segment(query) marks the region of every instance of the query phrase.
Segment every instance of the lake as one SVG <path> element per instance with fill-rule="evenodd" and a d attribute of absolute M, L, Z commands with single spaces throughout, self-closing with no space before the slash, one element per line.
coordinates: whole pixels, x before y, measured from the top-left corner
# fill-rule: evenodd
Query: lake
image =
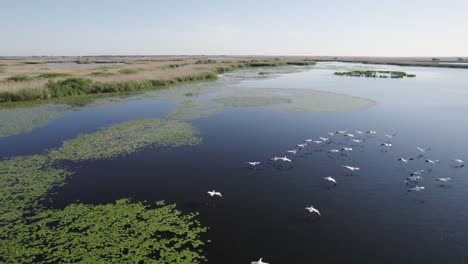
<path fill-rule="evenodd" d="M 113 159 L 82 162 L 74 168 L 76 172 L 46 205 L 53 208 L 62 208 L 76 201 L 93 204 L 109 203 L 124 197 L 151 202 L 163 200 L 186 212 L 198 211 L 200 222 L 210 228 L 203 238 L 211 241 L 206 248 L 207 263 L 249 263 L 260 258 L 269 263 L 406 263 L 468 263 L 468 168 L 455 168 L 452 160 L 459 158 L 468 160 L 468 73 L 466 69 L 455 69 L 369 65 L 332 62 L 323 62 L 314 66 L 270 68 L 241 70 L 221 75 L 217 81 L 192 83 L 130 97 L 100 100 L 86 107 L 66 108 L 58 105 L 59 113 L 46 109 L 47 114 L 33 127 L 18 124 L 20 133 L 10 132 L 0 140 L 0 154 L 3 158 L 21 155 L 39 154 L 83 133 L 93 132 L 104 126 L 137 119 L 164 118 L 185 120 L 197 127 L 204 142 L 194 147 L 156 147 Z M 403 71 L 416 74 L 416 78 L 388 79 L 335 76 L 333 72 L 365 69 Z M 404 183 L 410 172 L 428 168 L 419 185 L 427 188 L 420 192 L 407 192 L 411 186 Z M 293 155 L 285 152 L 305 140 L 331 137 L 331 143 L 311 144 Z M 17 112 L 0 111 L 0 115 L 14 123 L 18 115 L 30 125 L 28 117 L 37 110 Z M 341 134 L 331 136 L 326 133 L 344 129 L 365 141 L 357 144 Z M 223 199 L 211 199 L 205 192 L 214 189 L 223 193 Z M 349 155 L 327 152 L 341 147 L 353 147 Z M 269 161 L 272 157 L 286 155 L 292 159 L 291 163 Z M 360 172 L 349 175 L 342 165 L 360 166 Z M 310 214 L 304 208 L 311 205 L 320 210 L 321 218 Z M 328 185 L 322 178 L 331 176 L 339 182 L 335 187 Z M 249 168 L 245 162 L 255 160 L 263 162 L 255 169 Z M 434 179 L 447 176 L 453 179 L 443 186 Z M 356 130 L 375 130 L 377 135 L 357 134 Z M 431 148 L 421 157 L 416 147 Z M 401 157 L 415 159 L 407 164 L 397 161 Z M 440 160 L 440 164 L 430 165 L 425 159 Z M 393 146 L 387 149 L 380 145 L 389 140 Z M 398 134 L 390 140 L 385 134 Z"/>

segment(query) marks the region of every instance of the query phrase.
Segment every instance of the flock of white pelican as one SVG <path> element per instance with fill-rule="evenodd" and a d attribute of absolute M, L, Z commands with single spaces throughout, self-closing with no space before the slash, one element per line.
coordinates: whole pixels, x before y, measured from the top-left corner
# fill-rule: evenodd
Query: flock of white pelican
<path fill-rule="evenodd" d="M 303 149 L 312 144 L 323 144 L 323 146 L 332 144 L 333 142 L 332 138 L 340 134 L 354 143 L 362 143 L 367 140 L 363 137 L 359 138 L 357 137 L 365 135 L 369 136 L 378 134 L 375 130 L 363 131 L 356 130 L 354 133 L 342 130 L 334 132 L 328 132 L 331 138 L 320 137 L 316 140 L 312 139 L 305 139 L 303 143 L 295 144 L 296 148 L 287 150 L 285 151 L 291 155 L 295 155 Z M 407 191 L 410 192 L 418 192 L 423 191 L 427 188 L 421 185 L 423 179 L 422 175 L 431 171 L 431 168 L 427 168 L 411 172 L 404 182 L 408 186 Z M 426 158 L 426 152 L 430 152 L 431 148 L 427 148 L 415 147 L 420 153 L 416 157 L 410 158 L 397 158 L 402 163 L 407 164 L 411 161 L 424 158 L 425 163 L 429 165 L 436 165 L 442 162 L 438 160 Z M 341 148 L 328 149 L 327 153 L 337 153 L 347 157 L 354 149 L 351 147 L 341 147 Z M 385 152 L 394 145 L 389 141 L 398 135 L 396 134 L 385 134 L 386 141 L 380 144 L 381 147 L 381 151 Z M 280 162 L 293 163 L 295 159 L 285 156 L 275 156 L 269 160 L 272 162 Z M 308 213 L 321 217 L 322 215 L 320 211 L 312 205 L 304 207 Z M 361 170 L 360 167 L 349 165 L 342 165 L 343 168 L 349 171 L 351 175 Z M 451 161 L 454 168 L 461 168 L 465 166 L 463 160 L 458 158 Z M 454 179 L 450 177 L 440 177 L 435 179 L 435 181 L 440 182 L 440 186 L 444 186 L 444 184 Z M 337 186 L 337 180 L 331 176 L 327 176 L 322 179 L 333 186 Z M 251 168 L 254 169 L 265 162 L 257 161 L 250 161 L 245 163 Z M 212 197 L 217 196 L 222 197 L 221 193 L 214 190 L 206 192 Z M 268 264 L 260 259 L 257 261 L 252 261 L 251 264 Z"/>

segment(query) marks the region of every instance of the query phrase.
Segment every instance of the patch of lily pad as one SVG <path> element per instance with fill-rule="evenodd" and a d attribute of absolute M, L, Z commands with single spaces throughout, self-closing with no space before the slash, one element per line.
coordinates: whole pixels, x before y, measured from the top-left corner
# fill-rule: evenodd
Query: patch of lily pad
<path fill-rule="evenodd" d="M 45 210 L 38 213 L 29 219 L 29 223 L 15 228 L 15 233 L 0 252 L 5 263 L 162 263 L 198 264 L 205 260 L 203 253 L 203 244 L 200 235 L 206 232 L 206 228 L 200 225 L 196 213 L 184 214 L 173 206 L 158 202 L 156 206 L 149 206 L 139 202 L 133 203 L 126 199 L 121 199 L 112 204 L 98 205 L 72 204 L 61 210 Z"/>
<path fill-rule="evenodd" d="M 119 156 L 133 153 L 149 146 L 192 146 L 201 143 L 201 138 L 197 137 L 198 131 L 191 125 L 182 121 L 154 119 L 146 119 L 127 122 L 108 127 L 94 133 L 80 135 L 74 139 L 65 141 L 61 147 L 56 150 L 52 150 L 49 155 L 55 160 L 61 160 L 78 161 L 113 158 Z"/>

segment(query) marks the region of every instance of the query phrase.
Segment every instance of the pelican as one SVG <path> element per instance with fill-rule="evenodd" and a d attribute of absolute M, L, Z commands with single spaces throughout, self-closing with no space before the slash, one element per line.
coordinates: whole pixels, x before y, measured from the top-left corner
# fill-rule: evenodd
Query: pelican
<path fill-rule="evenodd" d="M 337 149 L 332 149 L 327 152 L 333 153 L 337 153 L 341 151 Z"/>
<path fill-rule="evenodd" d="M 433 164 L 440 163 L 440 161 L 438 160 L 434 160 L 426 159 L 425 162 L 428 163 Z"/>
<path fill-rule="evenodd" d="M 381 146 L 388 147 L 392 147 L 392 144 L 390 143 L 382 143 Z"/>
<path fill-rule="evenodd" d="M 305 139 L 304 141 L 309 143 L 313 141 L 313 139 Z"/>
<path fill-rule="evenodd" d="M 394 134 L 390 134 L 392 135 L 386 134 L 385 137 L 392 138 L 397 135 L 396 133 Z"/>
<path fill-rule="evenodd" d="M 296 147 L 303 148 L 307 146 L 307 144 L 297 144 Z"/>
<path fill-rule="evenodd" d="M 318 138 L 323 141 L 328 141 L 329 139 L 330 138 L 320 137 Z"/>
<path fill-rule="evenodd" d="M 248 164 L 254 167 L 257 165 L 258 165 L 262 162 L 254 161 L 250 161 L 252 162 L 247 162 Z"/>
<path fill-rule="evenodd" d="M 313 142 L 317 144 L 319 144 L 323 142 L 319 140 L 318 140 L 314 141 Z"/>
<path fill-rule="evenodd" d="M 454 166 L 458 168 L 464 167 L 464 161 L 460 159 L 456 159 L 452 161 L 455 162 L 456 165 Z"/>
<path fill-rule="evenodd" d="M 353 149 L 349 147 L 345 147 L 340 150 L 343 152 L 348 152 L 353 150 Z"/>
<path fill-rule="evenodd" d="M 288 153 L 292 153 L 294 156 L 297 152 L 298 151 L 300 150 L 298 149 L 294 149 L 292 150 L 287 150 Z"/>
<path fill-rule="evenodd" d="M 436 181 L 448 182 L 449 181 L 453 179 L 448 177 L 446 178 L 437 178 Z"/>
<path fill-rule="evenodd" d="M 320 212 L 318 211 L 320 210 L 318 210 L 311 205 L 310 207 L 305 207 L 305 210 L 309 211 L 310 213 L 314 213 L 314 212 L 318 214 L 320 216 L 321 216 Z"/>
<path fill-rule="evenodd" d="M 291 162 L 293 161 L 285 156 L 283 157 L 274 157 L 278 159 L 276 160 L 281 160 L 287 162 Z"/>
<path fill-rule="evenodd" d="M 376 131 L 370 130 L 365 132 L 368 134 L 376 134 Z"/>
<path fill-rule="evenodd" d="M 352 139 L 352 141 L 357 143 L 361 143 L 364 141 L 360 139 Z"/>
<path fill-rule="evenodd" d="M 347 132 L 345 131 L 338 131 L 335 133 L 345 134 Z"/>
<path fill-rule="evenodd" d="M 331 136 L 333 136 L 337 133 L 333 132 L 329 132 L 327 133 Z"/>
<path fill-rule="evenodd" d="M 276 161 L 280 159 L 281 158 L 276 156 L 270 159 L 273 161 Z"/>
<path fill-rule="evenodd" d="M 431 150 L 431 148 L 424 149 L 419 147 L 416 147 L 418 150 L 424 153 L 425 152 Z"/>
<path fill-rule="evenodd" d="M 325 177 L 324 180 L 326 180 L 335 184 L 334 185 L 338 184 L 337 183 L 335 179 L 330 176 L 327 177 Z"/>
<path fill-rule="evenodd" d="M 423 179 L 421 176 L 412 176 L 408 177 L 405 181 L 405 183 L 412 182 L 417 182 Z"/>
<path fill-rule="evenodd" d="M 251 264 L 268 264 L 270 263 L 263 262 L 261 257 L 258 261 L 252 261 Z"/>
<path fill-rule="evenodd" d="M 408 163 L 408 160 L 404 158 L 399 158 L 398 161 L 400 161 L 404 163 Z"/>
<path fill-rule="evenodd" d="M 345 134 L 344 136 L 353 138 L 355 136 L 352 134 Z"/>
<path fill-rule="evenodd" d="M 361 168 L 350 166 L 344 165 L 343 167 L 351 171 L 359 171 L 360 169 Z"/>
<path fill-rule="evenodd" d="M 420 175 L 424 173 L 426 171 L 424 170 L 420 170 L 418 171 L 414 171 L 409 175 L 411 176 Z"/>
<path fill-rule="evenodd" d="M 220 192 L 216 192 L 215 190 L 211 191 L 206 192 L 212 197 L 217 196 L 222 197 L 222 194 Z"/>
<path fill-rule="evenodd" d="M 418 192 L 426 189 L 424 188 L 426 187 L 420 186 L 415 186 L 415 187 L 408 189 L 408 192 L 412 191 L 416 191 Z"/>
<path fill-rule="evenodd" d="M 357 130 L 355 132 L 358 134 L 363 134 L 365 132 Z"/>

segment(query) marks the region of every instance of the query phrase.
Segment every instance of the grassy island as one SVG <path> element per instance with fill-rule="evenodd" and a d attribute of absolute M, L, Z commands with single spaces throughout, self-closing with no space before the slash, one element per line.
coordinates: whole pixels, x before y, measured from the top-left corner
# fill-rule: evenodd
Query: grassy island
<path fill-rule="evenodd" d="M 378 78 L 403 78 L 407 77 L 411 78 L 412 77 L 416 77 L 416 75 L 414 74 L 407 74 L 406 72 L 398 71 L 381 71 L 371 70 L 367 70 L 365 71 L 356 71 L 340 72 L 336 72 L 333 74 L 340 76 L 350 76 L 357 77 Z"/>

